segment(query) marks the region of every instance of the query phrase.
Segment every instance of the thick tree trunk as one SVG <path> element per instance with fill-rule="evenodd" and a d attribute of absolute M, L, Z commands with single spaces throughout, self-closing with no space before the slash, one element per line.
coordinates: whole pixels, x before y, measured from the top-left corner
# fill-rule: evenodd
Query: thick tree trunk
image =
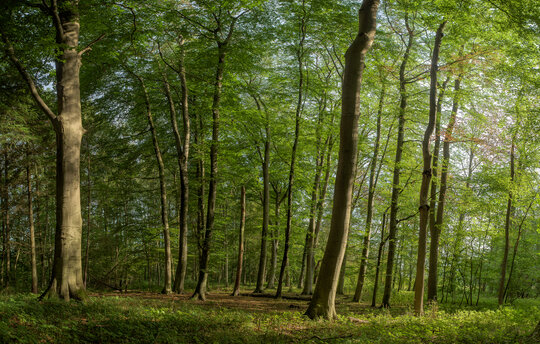
<path fill-rule="evenodd" d="M 51 15 L 56 32 L 56 42 L 61 53 L 56 62 L 57 96 L 58 116 L 53 112 L 42 99 L 32 78 L 16 57 L 14 50 L 6 35 L 2 31 L 2 38 L 6 46 L 6 51 L 10 59 L 27 83 L 31 93 L 39 107 L 52 122 L 56 135 L 57 154 L 56 173 L 56 224 L 54 261 L 51 279 L 48 287 L 43 295 L 58 296 L 66 300 L 85 298 L 85 289 L 82 277 L 81 246 L 82 226 L 80 195 L 80 147 L 84 130 L 82 126 L 80 95 L 79 73 L 82 55 L 88 48 L 78 52 L 79 28 L 78 1 L 68 0 L 52 1 L 51 6 L 47 8 Z"/>
<path fill-rule="evenodd" d="M 400 183 L 401 164 L 404 140 L 405 118 L 408 97 L 406 89 L 406 82 L 405 73 L 414 37 L 414 32 L 410 28 L 408 24 L 408 18 L 406 14 L 405 21 L 408 32 L 408 40 L 400 68 L 399 76 L 400 82 L 400 102 L 398 124 L 398 135 L 396 145 L 396 152 L 394 161 L 394 165 L 391 200 L 389 226 L 389 244 L 386 269 L 384 292 L 382 302 L 382 307 L 390 307 L 390 299 L 392 288 L 392 277 L 396 245 L 397 224 L 398 225 L 397 217 L 399 196 L 401 192 Z"/>
<path fill-rule="evenodd" d="M 30 238 L 31 260 L 31 274 L 32 278 L 31 289 L 32 293 L 37 294 L 38 292 L 38 281 L 36 259 L 35 231 L 34 224 L 33 206 L 32 197 L 31 172 L 30 174 L 30 157 L 29 148 L 27 148 L 27 158 L 28 160 L 26 168 L 27 176 L 28 205 L 28 214 L 29 222 Z"/>
<path fill-rule="evenodd" d="M 419 230 L 418 249 L 415 291 L 415 299 L 414 303 L 415 313 L 419 315 L 423 315 L 424 284 L 425 262 L 427 239 L 427 226 L 429 219 L 429 190 L 432 174 L 431 166 L 432 160 L 432 156 L 430 148 L 430 139 L 434 129 L 437 115 L 437 77 L 439 52 L 443 34 L 443 30 L 447 22 L 445 21 L 439 25 L 437 30 L 435 40 L 432 56 L 431 69 L 430 102 L 429 121 L 424 136 L 422 144 L 423 162 L 423 169 L 419 200 L 420 223 Z"/>
<path fill-rule="evenodd" d="M 379 102 L 376 135 L 373 154 L 370 166 L 369 185 L 367 204 L 366 226 L 363 241 L 361 260 L 357 283 L 354 295 L 352 301 L 355 302 L 359 302 L 361 298 L 367 267 L 367 262 L 369 254 L 369 249 L 371 234 L 371 228 L 373 212 L 373 202 L 376 185 L 375 175 L 379 149 L 381 130 L 381 120 L 386 87 L 383 81 Z"/>
<path fill-rule="evenodd" d="M 365 0 L 359 12 L 359 33 L 347 51 L 342 90 L 342 112 L 340 130 L 340 146 L 330 231 L 318 278 L 313 296 L 305 314 L 312 319 L 322 317 L 328 319 L 336 318 L 335 303 L 335 298 L 339 274 L 346 247 L 350 216 L 355 167 L 357 159 L 358 127 L 358 122 L 360 114 L 360 93 L 363 71 L 365 67 L 364 59 L 374 40 L 376 23 L 376 15 L 379 4 L 379 0 Z"/>
<path fill-rule="evenodd" d="M 515 171 L 514 170 L 514 152 L 515 148 L 514 139 L 512 139 L 512 142 L 510 154 L 510 182 L 508 194 L 508 198 L 506 215 L 505 224 L 505 237 L 503 257 L 501 264 L 501 272 L 499 285 L 498 292 L 498 304 L 501 305 L 504 303 L 504 294 L 505 290 L 506 274 L 508 258 L 510 242 L 509 238 L 512 219 L 513 208 L 512 201 L 513 203 L 512 183 L 513 185 Z"/>
<path fill-rule="evenodd" d="M 246 187 L 242 186 L 241 191 L 241 200 L 240 205 L 241 211 L 239 233 L 238 256 L 237 264 L 237 268 L 234 288 L 231 296 L 239 296 L 240 283 L 242 272 L 242 267 L 244 251 L 244 232 L 246 212 L 246 205 L 245 188 Z"/>

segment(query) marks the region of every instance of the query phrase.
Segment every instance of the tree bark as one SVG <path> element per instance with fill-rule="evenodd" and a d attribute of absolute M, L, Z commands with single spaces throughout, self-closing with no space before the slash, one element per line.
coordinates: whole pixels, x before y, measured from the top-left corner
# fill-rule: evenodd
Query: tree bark
<path fill-rule="evenodd" d="M 430 94 L 430 102 L 429 121 L 424 136 L 422 144 L 423 162 L 422 184 L 420 190 L 419 201 L 420 223 L 419 230 L 418 249 L 414 306 L 416 315 L 422 315 L 424 311 L 423 306 L 424 290 L 425 256 L 426 256 L 427 236 L 427 226 L 429 219 L 429 190 L 432 174 L 431 166 L 432 158 L 429 141 L 434 129 L 437 113 L 437 79 L 439 52 L 443 34 L 443 30 L 447 21 L 443 21 L 439 26 L 436 33 L 432 57 L 430 77 L 431 77 Z"/>
<path fill-rule="evenodd" d="M 164 70 L 162 75 L 163 79 L 165 94 L 169 105 L 170 119 L 172 129 L 175 140 L 175 146 L 177 153 L 177 161 L 180 173 L 180 193 L 179 250 L 178 263 L 172 290 L 177 293 L 182 293 L 184 290 L 184 285 L 187 268 L 187 259 L 188 249 L 187 244 L 188 222 L 189 191 L 188 162 L 190 146 L 190 124 L 189 113 L 188 92 L 184 62 L 184 50 L 183 48 L 179 59 L 179 67 L 177 70 L 181 85 L 181 98 L 183 126 L 183 139 L 180 134 L 177 123 L 177 114 L 166 73 Z M 183 46 L 183 39 L 178 42 Z"/>
<path fill-rule="evenodd" d="M 340 145 L 330 232 L 314 293 L 305 315 L 313 319 L 321 317 L 328 319 L 333 319 L 337 316 L 335 308 L 335 298 L 338 280 L 347 242 L 355 168 L 357 159 L 358 127 L 358 122 L 360 114 L 360 94 L 365 57 L 373 42 L 375 34 L 377 9 L 379 5 L 379 0 L 365 0 L 359 11 L 359 29 L 358 34 L 346 53 L 345 62 L 344 78 L 342 88 L 342 112 L 340 130 Z"/>
<path fill-rule="evenodd" d="M 216 70 L 212 108 L 212 116 L 213 120 L 212 131 L 212 141 L 210 147 L 210 175 L 208 193 L 207 213 L 205 230 L 199 266 L 199 273 L 197 285 L 191 299 L 198 299 L 204 301 L 206 300 L 206 287 L 208 275 L 208 267 L 210 247 L 211 243 L 214 226 L 215 208 L 217 192 L 218 154 L 220 119 L 220 106 L 225 59 L 227 51 L 228 45 L 232 37 L 237 18 L 235 16 L 229 27 L 227 37 L 222 41 L 219 37 L 220 30 L 214 31 L 214 38 L 217 44 L 218 50 L 218 61 Z"/>
<path fill-rule="evenodd" d="M 161 217 L 163 228 L 164 245 L 165 253 L 164 286 L 162 290 L 162 294 L 170 294 L 172 291 L 172 259 L 170 241 L 170 235 L 168 219 L 168 208 L 165 175 L 165 169 L 160 148 L 158 143 L 157 132 L 153 121 L 153 117 L 151 111 L 150 101 L 146 87 L 142 78 L 138 75 L 133 73 L 140 83 L 143 94 L 146 107 L 146 114 L 148 123 L 152 137 L 152 141 L 155 155 L 158 167 L 159 180 L 160 186 Z"/>
<path fill-rule="evenodd" d="M 79 73 L 82 55 L 87 49 L 78 52 L 79 31 L 80 27 L 78 9 L 78 1 L 69 0 L 52 1 L 51 6 L 46 7 L 51 16 L 56 33 L 56 42 L 60 53 L 56 63 L 56 85 L 58 114 L 54 113 L 41 97 L 32 78 L 16 56 L 13 48 L 6 35 L 2 31 L 2 38 L 5 44 L 8 56 L 26 82 L 35 101 L 52 123 L 56 134 L 57 157 L 56 170 L 56 217 L 55 250 L 53 267 L 51 279 L 48 287 L 42 295 L 57 296 L 67 301 L 71 299 L 84 299 L 86 295 L 82 275 L 81 247 L 82 227 L 80 196 L 80 149 L 83 132 L 81 112 Z"/>
<path fill-rule="evenodd" d="M 442 230 L 445 202 L 450 154 L 450 145 L 459 105 L 460 87 L 462 77 L 461 73 L 455 81 L 454 90 L 454 96 L 452 110 L 448 125 L 445 130 L 443 145 L 443 157 L 441 169 L 441 180 L 436 212 L 436 219 L 434 225 L 430 229 L 430 234 L 431 238 L 430 245 L 429 268 L 428 279 L 428 301 L 437 301 L 438 267 L 438 256 L 440 235 Z M 435 209 L 429 209 L 434 212 Z"/>
<path fill-rule="evenodd" d="M 258 272 L 257 277 L 257 281 L 254 293 L 262 293 L 264 288 L 264 280 L 266 276 L 267 245 L 268 230 L 269 226 L 270 204 L 270 177 L 269 173 L 270 151 L 270 126 L 268 112 L 264 111 L 266 115 L 265 120 L 265 131 L 264 154 L 262 161 L 263 187 L 263 216 L 261 236 L 261 246 Z M 261 106 L 259 100 L 255 97 L 253 97 L 256 103 L 259 113 L 261 110 Z"/>
<path fill-rule="evenodd" d="M 305 5 L 305 0 L 302 0 L 302 13 L 303 13 L 300 24 L 300 39 L 297 54 L 297 59 L 299 72 L 298 91 L 298 99 L 295 114 L 295 132 L 291 156 L 287 194 L 287 213 L 285 235 L 283 256 L 278 281 L 277 291 L 275 297 L 280 299 L 282 295 L 283 280 L 285 276 L 285 271 L 288 264 L 288 256 L 290 243 L 290 236 L 292 224 L 292 201 L 295 173 L 295 169 L 296 155 L 298 143 L 298 139 L 300 134 L 300 122 L 303 103 L 304 81 L 303 61 L 304 57 L 304 44 L 306 36 L 306 23 L 307 15 Z"/>
<path fill-rule="evenodd" d="M 241 212 L 240 221 L 239 236 L 238 255 L 236 276 L 234 288 L 231 296 L 239 296 L 240 283 L 242 272 L 242 267 L 244 251 L 244 232 L 246 212 L 246 203 L 245 188 L 246 187 L 242 186 L 241 191 Z"/>
<path fill-rule="evenodd" d="M 377 120 L 377 124 L 376 135 L 373 154 L 370 166 L 369 185 L 367 204 L 366 224 L 361 256 L 361 260 L 357 283 L 354 295 L 352 301 L 356 303 L 360 301 L 365 278 L 367 267 L 367 261 L 369 254 L 369 249 L 371 233 L 371 228 L 373 212 L 373 202 L 376 186 L 375 175 L 379 149 L 381 130 L 381 120 L 386 88 L 385 82 L 383 82 L 379 104 Z"/>
<path fill-rule="evenodd" d="M 400 84 L 400 102 L 398 124 L 398 135 L 396 145 L 396 152 L 394 161 L 394 165 L 389 225 L 389 243 L 385 279 L 384 292 L 382 302 L 382 306 L 386 308 L 390 307 L 390 299 L 392 288 L 392 278 L 396 244 L 397 225 L 398 225 L 397 217 L 399 196 L 401 192 L 400 183 L 401 164 L 404 140 L 405 114 L 407 106 L 408 95 L 406 89 L 406 81 L 405 74 L 408 61 L 410 56 L 410 52 L 414 38 L 414 31 L 409 27 L 408 18 L 406 14 L 405 21 L 408 33 L 408 40 L 400 68 L 399 76 Z"/>
<path fill-rule="evenodd" d="M 514 138 L 512 138 L 511 148 L 510 155 L 510 182 L 509 186 L 507 207 L 505 223 L 505 237 L 503 257 L 501 264 L 501 273 L 498 291 L 498 304 L 501 305 L 504 303 L 504 294 L 505 290 L 506 274 L 508 258 L 510 242 L 509 237 L 510 230 L 512 218 L 513 208 L 512 201 L 513 203 L 513 194 L 512 190 L 515 173 L 514 168 L 514 158 L 515 160 L 514 151 L 515 149 Z"/>
<path fill-rule="evenodd" d="M 28 146 L 27 149 L 27 159 L 28 159 L 26 168 L 27 176 L 28 205 L 28 214 L 29 222 L 30 238 L 31 260 L 31 274 L 32 278 L 31 289 L 32 293 L 37 294 L 38 292 L 38 278 L 37 274 L 36 253 L 35 237 L 34 218 L 33 210 L 32 193 L 31 177 L 30 168 L 30 154 Z"/>
<path fill-rule="evenodd" d="M 437 191 L 438 166 L 440 146 L 440 133 L 442 109 L 442 103 L 447 84 L 449 80 L 448 76 L 440 88 L 437 103 L 437 113 L 435 131 L 435 139 L 432 162 L 432 176 L 430 194 L 429 225 L 430 236 L 432 239 L 435 234 L 436 235 L 435 231 Z M 430 248 L 428 280 L 428 294 L 427 298 L 428 302 L 436 301 L 437 295 L 437 285 L 435 281 L 435 289 L 433 289 L 433 281 L 432 281 L 434 273 L 432 263 L 433 249 L 439 250 L 435 248 L 433 239 L 430 243 Z M 434 269 L 437 269 L 436 265 Z"/>

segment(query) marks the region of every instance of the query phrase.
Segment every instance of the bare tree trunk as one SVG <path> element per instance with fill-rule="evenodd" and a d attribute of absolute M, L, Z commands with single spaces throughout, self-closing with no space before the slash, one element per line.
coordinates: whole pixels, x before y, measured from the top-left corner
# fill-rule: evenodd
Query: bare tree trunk
<path fill-rule="evenodd" d="M 151 112 L 150 101 L 146 87 L 142 78 L 134 73 L 132 73 L 138 80 L 142 88 L 146 109 L 146 114 L 148 123 L 152 137 L 152 141 L 158 168 L 160 186 L 161 217 L 163 228 L 164 245 L 165 253 L 164 257 L 165 261 L 163 294 L 170 294 L 172 291 L 172 259 L 170 241 L 170 235 L 168 219 L 168 208 L 165 175 L 165 169 L 160 148 L 158 142 L 156 129 L 153 121 L 153 117 Z"/>
<path fill-rule="evenodd" d="M 373 202 L 376 185 L 375 175 L 379 149 L 381 130 L 381 120 L 386 88 L 384 81 L 383 82 L 379 102 L 376 135 L 373 154 L 370 167 L 369 183 L 369 187 L 367 205 L 366 226 L 363 241 L 361 260 L 357 283 L 354 295 L 352 301 L 355 302 L 360 302 L 362 291 L 367 268 L 367 261 L 369 254 L 369 249 L 371 234 L 371 228 L 373 212 Z"/>
<path fill-rule="evenodd" d="M 314 293 L 305 315 L 313 319 L 321 317 L 328 319 L 333 319 L 337 316 L 335 308 L 335 298 L 338 280 L 347 242 L 355 169 L 357 160 L 358 124 L 360 113 L 360 93 L 363 71 L 365 67 L 364 59 L 374 40 L 376 23 L 376 15 L 380 0 L 365 0 L 359 11 L 359 29 L 358 34 L 346 53 L 345 58 L 346 59 L 342 89 L 342 112 L 340 130 L 340 146 L 331 224 L 329 236 Z"/>
<path fill-rule="evenodd" d="M 87 155 L 88 153 L 87 162 L 87 221 L 87 232 L 85 248 L 84 268 L 83 275 L 83 281 L 85 288 L 87 287 L 88 275 L 89 251 L 90 240 L 91 218 L 91 169 L 90 171 L 91 165 L 91 154 L 87 140 Z"/>
<path fill-rule="evenodd" d="M 219 37 L 219 30 L 213 32 L 218 49 L 218 61 L 216 71 L 212 108 L 212 116 L 213 120 L 212 133 L 212 141 L 210 147 L 210 176 L 208 194 L 207 213 L 205 230 L 199 266 L 199 275 L 196 287 L 191 299 L 206 300 L 206 286 L 208 275 L 208 267 L 210 247 L 212 238 L 212 233 L 214 228 L 215 208 L 217 193 L 218 151 L 219 139 L 220 117 L 220 106 L 225 59 L 227 51 L 228 45 L 232 37 L 237 18 L 238 17 L 234 17 L 227 34 L 226 38 L 222 41 Z"/>
<path fill-rule="evenodd" d="M 27 143 L 27 159 L 28 159 L 26 168 L 27 176 L 28 205 L 28 212 L 30 235 L 31 263 L 31 274 L 32 278 L 31 289 L 32 293 L 37 294 L 38 292 L 38 281 L 36 259 L 35 231 L 34 224 L 33 206 L 32 199 L 32 187 L 31 183 L 30 162 L 30 150 Z"/>
<path fill-rule="evenodd" d="M 61 53 L 56 62 L 57 96 L 58 116 L 51 110 L 40 96 L 32 78 L 16 57 L 14 50 L 6 35 L 2 31 L 2 38 L 7 48 L 6 50 L 10 59 L 25 80 L 35 101 L 52 123 L 56 134 L 57 157 L 56 194 L 56 218 L 55 251 L 52 275 L 49 285 L 43 295 L 58 296 L 67 301 L 73 298 L 83 300 L 86 296 L 82 275 L 81 247 L 82 227 L 80 196 L 80 147 L 84 130 L 82 126 L 80 95 L 79 73 L 82 55 L 89 47 L 78 52 L 79 27 L 78 1 L 70 0 L 52 1 L 51 7 L 45 5 L 52 18 L 56 33 L 56 42 L 59 46 Z"/>
<path fill-rule="evenodd" d="M 237 269 L 235 283 L 233 291 L 232 296 L 239 296 L 240 283 L 242 272 L 242 267 L 244 251 L 244 232 L 246 212 L 245 210 L 246 208 L 245 204 L 246 204 L 245 188 L 246 187 L 242 186 L 241 191 L 241 212 L 239 234 L 238 257 Z"/>
<path fill-rule="evenodd" d="M 382 258 L 384 246 L 388 238 L 384 238 L 385 231 L 386 225 L 386 211 L 382 215 L 381 233 L 381 237 L 378 249 L 376 268 L 376 272 L 375 274 L 373 291 L 371 307 L 376 307 L 376 301 L 378 289 L 379 281 L 380 265 Z"/>
<path fill-rule="evenodd" d="M 165 94 L 169 105 L 170 119 L 172 129 L 175 140 L 175 146 L 177 153 L 177 161 L 180 173 L 180 203 L 179 226 L 179 252 L 178 263 L 172 290 L 177 293 L 182 293 L 184 290 L 184 285 L 187 268 L 187 257 L 188 249 L 187 244 L 188 222 L 189 191 L 188 162 L 190 146 L 190 126 L 189 111 L 188 92 L 184 62 L 184 50 L 182 50 L 179 60 L 178 69 L 175 69 L 180 79 L 181 87 L 181 97 L 183 128 L 183 139 L 180 134 L 177 123 L 177 115 L 166 72 L 162 72 Z M 184 40 L 179 38 L 179 44 L 183 47 Z"/>
<path fill-rule="evenodd" d="M 298 91 L 298 98 L 295 116 L 295 133 L 291 155 L 291 159 L 289 175 L 289 180 L 287 192 L 287 214 L 285 235 L 284 250 L 282 262 L 279 276 L 277 289 L 275 297 L 279 299 L 282 295 L 282 286 L 285 275 L 285 270 L 288 265 L 288 259 L 290 235 L 292 224 L 292 200 L 294 183 L 296 154 L 300 132 L 300 121 L 303 104 L 304 80 L 303 64 L 304 54 L 304 43 L 306 36 L 306 22 L 307 16 L 305 4 L 305 0 L 302 0 L 302 9 L 303 13 L 300 25 L 300 39 L 297 54 L 297 59 L 299 72 Z"/>
<path fill-rule="evenodd" d="M 437 301 L 438 260 L 439 242 L 441 231 L 442 231 L 445 202 L 450 154 L 450 144 L 452 140 L 452 135 L 459 105 L 460 87 L 462 77 L 461 73 L 455 81 L 453 105 L 450 119 L 445 131 L 443 146 L 443 159 L 441 169 L 441 179 L 437 210 L 436 212 L 437 216 L 433 228 L 430 228 L 431 239 L 430 246 L 429 268 L 428 281 L 428 301 Z"/>
<path fill-rule="evenodd" d="M 515 147 L 514 140 L 512 137 L 512 141 L 510 155 L 510 184 L 508 194 L 507 210 L 506 214 L 505 227 L 505 241 L 503 257 L 501 264 L 501 274 L 498 291 L 498 304 L 501 305 L 504 303 L 504 297 L 508 256 L 510 243 L 509 240 L 509 236 L 512 218 L 513 208 L 512 203 L 513 199 L 512 186 L 514 179 L 514 151 Z"/>
<path fill-rule="evenodd" d="M 448 81 L 449 81 L 449 77 L 447 77 L 440 89 L 437 104 L 437 113 L 435 131 L 435 139 L 432 162 L 432 177 L 430 193 L 429 225 L 430 237 L 432 238 L 436 235 L 435 231 L 436 213 L 437 187 L 439 153 L 440 149 L 440 133 L 442 110 L 442 102 Z M 428 280 L 428 294 L 427 299 L 429 303 L 437 300 L 437 284 L 435 281 L 435 289 L 433 289 L 433 276 L 436 276 L 436 272 L 437 266 L 432 265 L 433 250 L 438 250 L 438 245 L 434 248 L 434 241 L 430 240 L 430 248 Z"/>
<path fill-rule="evenodd" d="M 266 115 L 265 120 L 265 132 L 264 155 L 262 159 L 263 189 L 263 217 L 261 239 L 261 246 L 258 273 L 257 278 L 257 282 L 254 293 L 262 293 L 264 286 L 264 280 L 266 276 L 267 245 L 267 241 L 269 225 L 270 207 L 270 177 L 269 173 L 270 151 L 270 132 L 268 112 L 264 111 Z M 254 96 L 255 101 L 259 112 L 261 111 L 261 106 L 259 100 Z"/>
<path fill-rule="evenodd" d="M 429 218 L 429 190 L 432 174 L 431 166 L 432 158 L 429 141 L 434 129 L 437 112 L 437 77 L 439 52 L 443 34 L 442 32 L 447 22 L 443 21 L 439 26 L 436 33 L 435 42 L 432 55 L 431 71 L 430 75 L 431 79 L 430 92 L 430 102 L 429 121 L 427 126 L 422 144 L 423 162 L 422 184 L 421 185 L 419 199 L 420 223 L 418 245 L 418 251 L 416 277 L 414 306 L 416 314 L 422 315 L 424 311 L 423 307 L 425 262 L 427 239 L 427 226 Z"/>
<path fill-rule="evenodd" d="M 11 255 L 10 236 L 9 197 L 9 162 L 7 150 L 4 153 L 4 174 L 3 183 L 2 214 L 3 239 L 2 274 L 3 286 L 8 287 L 10 282 L 11 268 L 11 263 L 10 259 Z"/>
<path fill-rule="evenodd" d="M 382 302 L 383 307 L 390 307 L 390 299 L 392 288 L 392 279 L 396 242 L 397 227 L 398 223 L 397 218 L 399 196 L 401 192 L 400 183 L 401 164 L 404 140 L 405 115 L 408 97 L 406 90 L 406 80 L 405 76 L 406 68 L 410 55 L 410 51 L 413 43 L 414 35 L 414 31 L 409 27 L 407 14 L 405 14 L 405 21 L 408 33 L 408 40 L 400 68 L 399 76 L 400 82 L 400 105 L 398 123 L 398 134 L 396 146 L 396 150 L 393 175 L 389 227 L 389 244 L 386 269 L 384 292 Z"/>

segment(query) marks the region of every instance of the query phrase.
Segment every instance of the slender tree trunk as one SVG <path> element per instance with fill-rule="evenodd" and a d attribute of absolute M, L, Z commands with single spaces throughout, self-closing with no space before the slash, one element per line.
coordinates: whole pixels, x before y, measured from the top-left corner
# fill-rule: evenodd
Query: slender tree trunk
<path fill-rule="evenodd" d="M 408 40 L 400 68 L 399 76 L 400 82 L 400 105 L 398 123 L 398 133 L 394 166 L 392 188 L 389 227 L 389 244 L 385 279 L 384 292 L 382 302 L 383 307 L 390 307 L 390 299 L 392 288 L 392 277 L 396 244 L 397 225 L 398 225 L 397 217 L 399 196 L 401 192 L 400 183 L 401 164 L 404 140 L 405 118 L 408 97 L 406 89 L 406 80 L 405 76 L 406 68 L 409 59 L 411 47 L 413 46 L 414 33 L 410 28 L 408 24 L 408 17 L 406 14 L 405 21 L 408 32 Z"/>
<path fill-rule="evenodd" d="M 376 303 L 379 281 L 380 265 L 381 263 L 383 250 L 387 239 L 385 238 L 384 238 L 386 223 L 386 212 L 384 212 L 382 217 L 381 232 L 381 237 L 378 249 L 376 268 L 372 298 L 371 308 L 372 307 L 376 307 Z"/>
<path fill-rule="evenodd" d="M 501 305 L 504 303 L 504 297 L 508 256 L 510 243 L 509 240 L 509 236 L 512 218 L 513 208 L 512 203 L 513 199 L 512 186 L 514 179 L 514 151 L 515 147 L 514 143 L 514 139 L 512 139 L 512 142 L 510 154 L 510 182 L 508 194 L 507 210 L 506 214 L 505 227 L 505 241 L 503 257 L 501 264 L 501 273 L 498 291 L 498 304 Z"/>
<path fill-rule="evenodd" d="M 521 236 L 523 231 L 523 224 L 528 215 L 529 212 L 536 199 L 536 195 L 535 195 L 529 204 L 529 205 L 519 225 L 518 229 L 518 233 L 513 249 L 512 257 L 511 261 L 509 274 L 507 283 L 506 284 L 504 291 L 504 297 L 507 298 L 508 294 L 508 289 L 511 282 L 514 269 L 514 265 L 520 241 Z"/>
<path fill-rule="evenodd" d="M 361 260 L 357 283 L 354 295 L 352 301 L 356 303 L 360 301 L 367 268 L 367 262 L 369 254 L 369 249 L 371 233 L 371 228 L 373 212 L 373 202 L 376 186 L 375 175 L 379 149 L 381 130 L 381 120 L 386 88 L 385 84 L 383 81 L 379 102 L 376 135 L 373 154 L 370 166 L 369 185 L 367 204 L 366 226 L 363 241 Z"/>
<path fill-rule="evenodd" d="M 429 190 L 432 174 L 431 166 L 432 158 L 429 141 L 434 129 L 437 113 L 437 77 L 439 52 L 443 34 L 442 32 L 446 24 L 445 20 L 437 29 L 432 56 L 431 71 L 430 101 L 429 122 L 425 132 L 422 145 L 423 161 L 423 166 L 422 181 L 419 198 L 420 223 L 418 245 L 418 251 L 416 277 L 414 306 L 416 315 L 423 315 L 424 284 L 425 262 L 427 239 L 427 226 L 429 219 Z"/>
<path fill-rule="evenodd" d="M 279 276 L 277 289 L 275 297 L 280 299 L 282 295 L 282 286 L 285 275 L 285 270 L 288 265 L 288 256 L 290 243 L 290 236 L 292 224 L 292 202 L 295 172 L 296 153 L 300 134 L 300 122 L 303 103 L 304 81 L 303 61 L 304 57 L 304 43 L 306 36 L 306 22 L 307 16 L 305 4 L 305 0 L 302 0 L 302 7 L 303 13 L 300 25 L 300 39 L 297 54 L 297 59 L 299 71 L 298 92 L 298 98 L 295 115 L 295 133 L 291 155 L 291 158 L 289 174 L 289 180 L 287 192 L 287 213 L 284 248 L 283 257 Z"/>
<path fill-rule="evenodd" d="M 242 266 L 244 251 L 244 232 L 246 212 L 245 210 L 246 206 L 245 207 L 246 202 L 245 195 L 245 188 L 246 187 L 242 186 L 241 191 L 241 212 L 239 234 L 238 257 L 237 269 L 235 283 L 233 291 L 232 296 L 239 296 L 240 283 L 242 272 Z"/>
<path fill-rule="evenodd" d="M 2 277 L 4 286 L 8 287 L 10 282 L 11 266 L 11 260 L 10 262 L 11 254 L 10 238 L 9 195 L 9 162 L 7 150 L 4 153 L 4 171 L 3 186 L 2 213 L 3 241 L 3 255 L 2 268 L 3 272 Z"/>
<path fill-rule="evenodd" d="M 87 155 L 88 153 L 87 162 L 87 221 L 87 231 L 85 249 L 84 267 L 83 276 L 83 281 L 85 288 L 87 287 L 88 275 L 89 253 L 90 238 L 91 224 L 91 169 L 91 163 L 90 152 L 88 142 L 87 144 Z"/>
<path fill-rule="evenodd" d="M 184 62 L 184 51 L 183 48 L 179 60 L 179 68 L 176 70 L 180 80 L 181 86 L 181 97 L 183 128 L 183 139 L 180 134 L 177 123 L 177 115 L 166 72 L 162 72 L 165 94 L 169 105 L 170 119 L 172 129 L 175 140 L 175 146 L 177 153 L 177 161 L 180 173 L 180 204 L 179 227 L 179 252 L 178 263 L 172 290 L 177 293 L 182 293 L 184 290 L 184 285 L 187 268 L 187 257 L 188 249 L 187 244 L 188 222 L 189 189 L 188 166 L 188 162 L 190 146 L 190 126 L 189 111 L 188 92 Z M 183 39 L 178 42 L 183 46 Z"/>
<path fill-rule="evenodd" d="M 264 280 L 266 276 L 267 246 L 267 241 L 269 225 L 270 207 L 270 176 L 269 172 L 270 152 L 270 132 L 268 112 L 266 112 L 265 125 L 265 134 L 266 134 L 264 146 L 264 155 L 262 161 L 263 187 L 263 217 L 261 237 L 261 245 L 257 282 L 254 293 L 262 293 L 264 286 Z M 261 110 L 260 102 L 254 97 L 259 113 Z"/>
<path fill-rule="evenodd" d="M 432 166 L 432 176 L 430 194 L 429 225 L 430 237 L 432 238 L 437 235 L 435 234 L 436 211 L 438 166 L 440 146 L 440 133 L 442 110 L 442 103 L 447 84 L 449 80 L 448 76 L 440 89 L 437 104 L 437 113 L 435 131 L 435 142 L 433 151 Z M 427 299 L 429 303 L 437 300 L 437 282 L 433 287 L 433 279 L 436 274 L 437 266 L 432 265 L 432 258 L 434 254 L 439 254 L 432 251 L 436 250 L 437 251 L 439 247 L 434 247 L 434 241 L 433 238 L 430 242 L 430 247 L 428 281 L 428 294 Z"/>
<path fill-rule="evenodd" d="M 208 194 L 207 213 L 205 230 L 199 266 L 199 275 L 196 287 L 191 299 L 206 300 L 206 286 L 208 275 L 208 267 L 210 248 L 214 226 L 216 197 L 217 197 L 218 148 L 219 142 L 220 116 L 220 107 L 223 75 L 225 64 L 225 59 L 229 42 L 231 40 L 237 18 L 236 16 L 230 25 L 226 39 L 221 41 L 218 35 L 219 30 L 214 32 L 214 36 L 218 49 L 218 60 L 215 78 L 212 108 L 212 116 L 213 120 L 212 131 L 212 141 L 210 147 L 210 176 Z"/>
<path fill-rule="evenodd" d="M 342 89 L 342 112 L 340 130 L 340 145 L 330 232 L 319 275 L 312 299 L 305 314 L 312 319 L 322 317 L 328 319 L 336 318 L 335 299 L 338 280 L 347 242 L 355 169 L 357 160 L 358 124 L 360 113 L 360 94 L 365 56 L 372 44 L 375 35 L 376 15 L 379 4 L 379 0 L 365 0 L 359 12 L 359 30 L 357 36 L 347 51 Z"/>
<path fill-rule="evenodd" d="M 170 235 L 168 219 L 168 208 L 165 175 L 165 169 L 160 148 L 158 143 L 157 132 L 153 121 L 153 117 L 151 112 L 150 101 L 143 79 L 139 75 L 133 74 L 139 81 L 143 92 L 146 109 L 146 114 L 148 123 L 152 137 L 152 141 L 158 168 L 160 186 L 161 217 L 163 228 L 164 245 L 165 253 L 164 257 L 165 261 L 163 294 L 170 294 L 172 291 L 172 259 L 170 241 Z"/>
<path fill-rule="evenodd" d="M 36 259 L 35 231 L 34 224 L 33 206 L 32 199 L 32 187 L 31 183 L 30 162 L 30 154 L 28 146 L 27 148 L 27 159 L 28 159 L 26 168 L 27 176 L 28 205 L 28 212 L 30 235 L 31 263 L 31 274 L 32 278 L 31 289 L 32 293 L 37 294 L 38 292 L 38 281 Z"/>
<path fill-rule="evenodd" d="M 438 259 L 439 241 L 444 221 L 443 219 L 447 186 L 448 172 L 450 157 L 450 145 L 459 105 L 460 87 L 462 77 L 461 73 L 455 81 L 454 90 L 454 96 L 452 110 L 450 119 L 445 131 L 443 146 L 443 159 L 441 169 L 441 177 L 440 188 L 436 213 L 436 220 L 432 228 L 430 228 L 431 239 L 430 246 L 429 271 L 428 278 L 428 301 L 437 301 Z"/>

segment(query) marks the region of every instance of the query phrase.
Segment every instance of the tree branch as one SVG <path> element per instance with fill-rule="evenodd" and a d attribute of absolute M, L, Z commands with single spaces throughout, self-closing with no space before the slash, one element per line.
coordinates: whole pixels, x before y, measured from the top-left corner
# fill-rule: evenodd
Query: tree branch
<path fill-rule="evenodd" d="M 25 68 L 16 56 L 12 45 L 4 31 L 0 31 L 1 36 L 3 41 L 5 45 L 5 49 L 6 53 L 19 72 L 26 82 L 34 99 L 40 108 L 47 116 L 51 122 L 55 121 L 57 117 L 41 97 L 34 82 L 32 78 Z"/>

